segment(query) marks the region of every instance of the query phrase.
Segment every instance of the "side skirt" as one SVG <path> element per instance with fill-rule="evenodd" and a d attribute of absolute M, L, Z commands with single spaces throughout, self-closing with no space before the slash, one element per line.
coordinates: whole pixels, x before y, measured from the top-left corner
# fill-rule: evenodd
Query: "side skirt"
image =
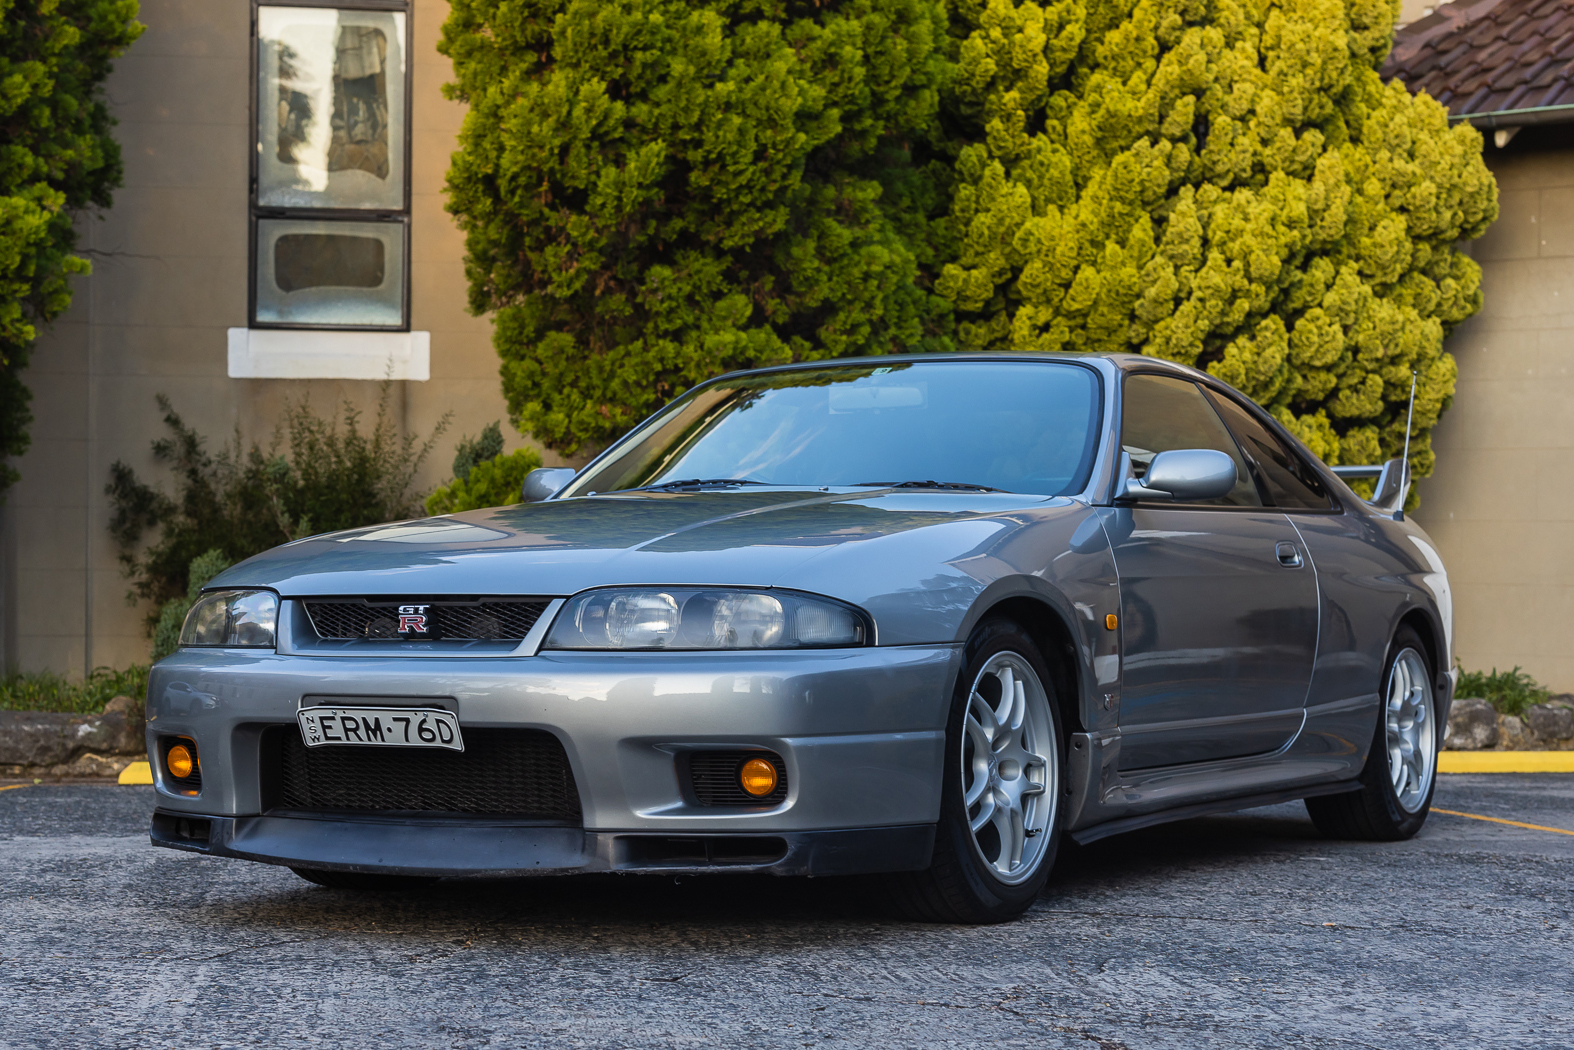
<path fill-rule="evenodd" d="M 1113 835 L 1174 821 L 1218 813 L 1235 811 L 1325 795 L 1341 794 L 1359 790 L 1362 786 L 1358 780 L 1348 780 L 1335 783 L 1294 788 L 1242 797 L 1223 799 L 1110 821 L 1068 833 L 1077 844 L 1085 845 Z"/>

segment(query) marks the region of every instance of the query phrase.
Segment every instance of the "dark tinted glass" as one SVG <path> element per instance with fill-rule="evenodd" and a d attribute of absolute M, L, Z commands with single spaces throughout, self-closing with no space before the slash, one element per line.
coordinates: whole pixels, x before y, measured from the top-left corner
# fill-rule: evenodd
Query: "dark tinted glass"
<path fill-rule="evenodd" d="M 1228 397 L 1210 391 L 1210 397 L 1217 405 L 1230 428 L 1257 469 L 1268 491 L 1269 498 L 1274 505 L 1288 509 L 1331 509 L 1332 500 L 1323 483 L 1310 466 L 1244 408 Z"/>
<path fill-rule="evenodd" d="M 837 367 L 765 374 L 702 389 L 682 399 L 643 426 L 614 455 L 577 482 L 566 495 L 614 491 L 688 479 L 736 479 L 791 486 L 847 486 L 908 481 L 932 481 L 980 485 L 1012 492 L 1051 495 L 1080 491 L 1086 484 L 1099 428 L 1098 378 L 1081 366 L 1041 362 L 936 362 Z"/>
<path fill-rule="evenodd" d="M 385 247 L 382 241 L 372 237 L 304 233 L 281 235 L 274 244 L 274 281 L 282 291 L 289 292 L 305 288 L 326 287 L 376 288 L 384 283 Z"/>
<path fill-rule="evenodd" d="M 1137 374 L 1125 379 L 1122 407 L 1122 448 L 1132 456 L 1134 473 L 1141 479 L 1154 457 L 1161 452 L 1179 449 L 1211 449 L 1227 453 L 1236 464 L 1237 481 L 1233 490 L 1222 498 L 1196 502 L 1204 505 L 1259 506 L 1263 503 L 1249 470 L 1228 430 L 1195 383 L 1171 377 Z"/>

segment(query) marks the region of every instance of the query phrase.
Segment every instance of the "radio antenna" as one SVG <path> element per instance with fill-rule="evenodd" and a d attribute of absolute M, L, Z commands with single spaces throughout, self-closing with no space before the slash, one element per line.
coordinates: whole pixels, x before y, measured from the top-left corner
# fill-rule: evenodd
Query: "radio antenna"
<path fill-rule="evenodd" d="M 1417 383 L 1417 372 L 1413 369 L 1412 376 L 1412 385 L 1407 412 L 1406 436 L 1401 461 L 1401 481 L 1396 518 L 1403 520 L 1403 508 L 1407 496 L 1410 479 L 1410 468 L 1408 454 L 1410 443 Z"/>

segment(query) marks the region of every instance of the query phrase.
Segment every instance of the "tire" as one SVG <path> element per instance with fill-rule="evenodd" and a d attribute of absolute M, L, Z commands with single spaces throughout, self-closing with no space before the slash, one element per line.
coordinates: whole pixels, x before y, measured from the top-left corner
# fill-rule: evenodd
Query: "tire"
<path fill-rule="evenodd" d="M 1363 786 L 1355 792 L 1305 799 L 1306 810 L 1320 832 L 1330 838 L 1393 842 L 1413 837 L 1425 823 L 1436 784 L 1436 766 L 1443 730 L 1437 717 L 1436 673 L 1424 643 L 1412 628 L 1405 627 L 1396 632 L 1380 683 L 1380 708 L 1373 740 L 1360 780 Z"/>
<path fill-rule="evenodd" d="M 981 623 L 967 644 L 964 668 L 956 683 L 947 729 L 940 819 L 930 866 L 923 871 L 887 876 L 890 902 L 906 917 L 923 921 L 974 924 L 996 923 L 1013 919 L 1028 908 L 1041 891 L 1054 864 L 1061 834 L 1064 740 L 1054 688 L 1045 663 L 1034 643 L 1016 623 L 998 618 Z M 1004 690 L 1022 694 L 1014 705 L 1007 707 Z M 1004 711 L 992 730 L 984 725 Z M 970 788 L 976 801 L 966 802 Z M 976 833 L 971 824 L 983 820 Z"/>
<path fill-rule="evenodd" d="M 433 877 L 352 872 L 298 867 L 291 867 L 291 871 L 306 881 L 328 888 L 361 891 L 394 892 L 414 890 L 428 886 L 439 880 Z"/>

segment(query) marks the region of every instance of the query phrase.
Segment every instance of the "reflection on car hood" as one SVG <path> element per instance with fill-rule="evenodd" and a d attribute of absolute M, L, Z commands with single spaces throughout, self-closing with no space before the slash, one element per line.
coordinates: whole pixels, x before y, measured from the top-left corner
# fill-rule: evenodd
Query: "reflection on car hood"
<path fill-rule="evenodd" d="M 286 596 L 377 594 L 401 595 L 520 594 L 566 595 L 588 587 L 614 584 L 791 585 L 792 570 L 835 548 L 958 523 L 1070 505 L 1070 500 L 1008 494 L 870 490 L 751 489 L 700 493 L 632 493 L 510 506 L 316 536 L 273 549 L 227 570 L 209 586 L 273 586 Z M 977 528 L 958 533 L 959 550 L 925 550 L 941 562 L 964 554 L 978 539 Z"/>

